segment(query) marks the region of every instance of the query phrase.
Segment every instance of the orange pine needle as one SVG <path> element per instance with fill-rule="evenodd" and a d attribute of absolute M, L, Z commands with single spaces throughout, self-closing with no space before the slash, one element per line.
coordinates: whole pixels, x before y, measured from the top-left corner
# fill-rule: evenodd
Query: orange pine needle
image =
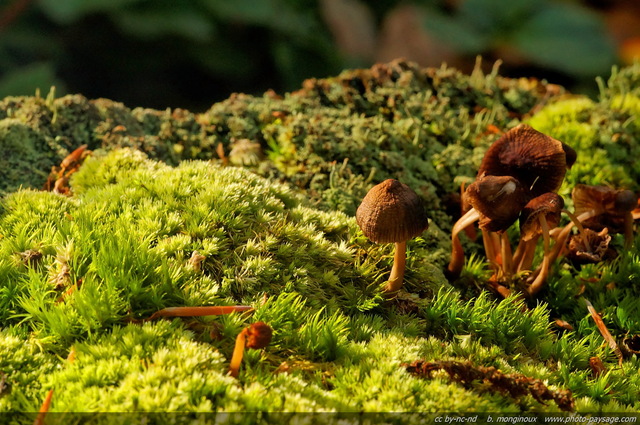
<path fill-rule="evenodd" d="M 590 302 L 587 299 L 583 298 L 586 304 L 588 310 L 601 334 L 612 350 L 617 356 L 619 361 L 619 365 L 622 365 L 623 359 L 623 355 L 615 340 L 607 328 L 604 322 L 601 317 Z"/>
<path fill-rule="evenodd" d="M 191 317 L 198 316 L 221 315 L 229 314 L 235 312 L 243 312 L 252 310 L 253 306 L 197 306 L 195 307 L 171 307 L 160 310 L 151 315 L 146 321 L 153 320 L 160 317 Z"/>
<path fill-rule="evenodd" d="M 50 389 L 47 394 L 44 401 L 39 410 L 39 412 L 33 424 L 34 425 L 44 425 L 44 422 L 46 414 L 49 410 L 52 400 L 54 390 Z"/>

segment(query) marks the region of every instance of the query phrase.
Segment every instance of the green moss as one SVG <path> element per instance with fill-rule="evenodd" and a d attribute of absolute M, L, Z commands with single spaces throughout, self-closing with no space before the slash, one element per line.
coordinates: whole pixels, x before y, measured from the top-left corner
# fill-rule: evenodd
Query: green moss
<path fill-rule="evenodd" d="M 563 96 L 562 90 L 531 80 L 510 80 L 476 70 L 468 76 L 450 68 L 422 69 L 410 63 L 396 62 L 321 80 L 308 80 L 300 91 L 279 97 L 236 95 L 199 115 L 182 110 L 130 109 L 112 100 L 88 100 L 80 96 L 4 99 L 0 104 L 0 142 L 6 151 L 0 221 L 0 380 L 0 411 L 37 411 L 49 388 L 55 390 L 51 411 L 104 411 L 259 412 L 272 418 L 286 412 L 556 412 L 556 404 L 541 404 L 529 396 L 514 399 L 479 385 L 462 386 L 440 372 L 428 379 L 412 376 L 400 365 L 420 359 L 466 361 L 540 379 L 552 388 L 572 390 L 578 412 L 635 411 L 640 397 L 637 357 L 626 358 L 622 367 L 597 330 L 580 296 L 591 301 L 617 340 L 640 332 L 635 278 L 640 272 L 637 251 L 624 252 L 616 261 L 579 267 L 559 261 L 537 302 L 512 297 L 499 302 L 480 288 L 490 273 L 481 256 L 471 256 L 461 280 L 449 285 L 442 272 L 449 255 L 449 229 L 460 208 L 454 197 L 460 184 L 471 181 L 487 146 L 498 137 L 495 129 L 505 130 L 523 120 L 578 149 L 578 158 L 560 192 L 566 197 L 574 183 L 608 183 L 637 190 L 638 90 L 639 67 L 616 70 L 597 100 Z M 368 242 L 356 225 L 352 213 L 370 186 L 390 176 L 406 182 L 425 199 L 431 217 L 429 230 L 408 243 L 404 293 L 390 302 L 379 293 L 393 262 L 393 245 Z M 95 152 L 71 178 L 71 197 L 22 188 L 39 188 L 49 170 L 74 148 L 85 143 Z M 236 335 L 249 323 L 260 319 L 274 328 L 273 341 L 263 350 L 247 350 L 238 380 L 226 375 Z M 142 325 L 130 323 L 164 307 L 251 304 L 254 312 L 216 317 L 163 320 Z M 595 377 L 588 363 L 594 355 L 602 359 L 608 372 Z M 553 324 L 559 317 L 575 328 L 566 332 Z M 205 257 L 201 263 L 189 261 L 195 252 Z M 72 348 L 77 353 L 74 363 L 65 360 Z M 621 237 L 614 235 L 613 246 L 621 246 Z"/>
<path fill-rule="evenodd" d="M 607 83 L 601 82 L 601 91 L 599 99 L 595 101 L 579 96 L 564 99 L 560 98 L 545 107 L 529 120 L 529 124 L 538 130 L 554 137 L 573 147 L 578 153 L 576 164 L 567 173 L 561 194 L 567 199 L 571 189 L 576 184 L 601 184 L 631 189 L 637 192 L 640 179 L 640 167 L 635 159 L 640 155 L 640 146 L 637 142 L 640 138 L 640 97 L 637 89 L 633 84 L 640 74 L 640 68 L 636 65 L 620 71 L 615 70 Z"/>

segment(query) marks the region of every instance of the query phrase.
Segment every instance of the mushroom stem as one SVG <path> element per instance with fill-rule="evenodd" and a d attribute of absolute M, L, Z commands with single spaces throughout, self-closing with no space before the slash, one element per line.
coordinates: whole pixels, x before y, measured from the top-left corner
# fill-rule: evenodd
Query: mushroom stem
<path fill-rule="evenodd" d="M 385 286 L 384 291 L 386 294 L 393 295 L 402 288 L 406 262 L 406 241 L 402 242 L 396 242 L 395 245 L 394 261 L 389 279 Z"/>
<path fill-rule="evenodd" d="M 631 212 L 627 212 L 624 217 L 624 236 L 625 240 L 624 244 L 624 248 L 628 250 L 632 247 L 634 239 L 633 234 L 633 228 L 634 220 L 633 216 Z"/>
<path fill-rule="evenodd" d="M 238 334 L 233 352 L 229 370 L 229 375 L 235 378 L 238 376 L 241 363 L 243 358 L 248 330 L 248 328 L 245 328 Z"/>
<path fill-rule="evenodd" d="M 530 270 L 533 260 L 535 252 L 535 249 L 539 236 L 535 236 L 528 240 L 524 240 L 521 236 L 521 238 L 513 256 L 513 266 L 516 274 L 525 270 Z"/>
<path fill-rule="evenodd" d="M 525 242 L 525 245 L 517 267 L 517 271 L 520 272 L 527 270 L 531 270 L 532 268 L 537 242 L 540 237 L 539 235 Z"/>
<path fill-rule="evenodd" d="M 539 271 L 535 279 L 528 289 L 529 294 L 532 295 L 536 294 L 542 288 L 546 281 L 548 275 L 550 260 L 550 250 L 549 248 L 550 244 L 549 227 L 546 218 L 544 214 L 540 214 L 538 217 L 542 230 L 543 244 L 543 260 L 539 268 Z"/>
<path fill-rule="evenodd" d="M 448 272 L 451 277 L 455 278 L 459 276 L 462 270 L 464 263 L 464 253 L 463 248 L 458 236 L 461 231 L 476 221 L 480 219 L 480 215 L 478 211 L 472 208 L 464 214 L 454 225 L 452 229 L 452 250 L 451 259 L 447 269 Z"/>
<path fill-rule="evenodd" d="M 516 273 L 520 271 L 520 263 L 524 255 L 525 250 L 527 245 L 527 241 L 526 241 L 521 237 L 517 246 L 514 252 L 512 260 L 513 262 L 514 270 Z"/>
<path fill-rule="evenodd" d="M 502 261 L 502 269 L 504 277 L 508 277 L 512 274 L 513 270 L 513 258 L 512 249 L 510 243 L 509 238 L 505 230 L 500 236 L 500 246 Z"/>
<path fill-rule="evenodd" d="M 557 237 L 556 242 L 551 253 L 549 261 L 552 265 L 561 254 L 563 249 L 565 248 L 568 237 L 574 225 L 579 229 L 579 232 L 581 228 L 584 233 L 584 227 L 582 226 L 582 222 L 588 219 L 598 215 L 599 213 L 594 210 L 590 210 L 583 213 L 577 216 L 572 214 L 568 217 L 574 216 L 575 220 L 572 217 L 572 222 L 566 225 L 560 232 Z M 586 240 L 586 236 L 582 232 L 582 237 Z"/>
<path fill-rule="evenodd" d="M 494 271 L 494 275 L 497 276 L 499 268 L 496 251 L 497 251 L 496 246 L 492 232 L 481 229 L 486 258 L 490 266 Z"/>
<path fill-rule="evenodd" d="M 474 240 L 477 238 L 476 228 L 467 226 L 464 230 L 465 233 L 469 239 Z M 461 199 L 464 199 L 464 194 L 466 189 L 465 184 L 466 183 L 462 182 L 460 188 L 460 195 Z M 463 207 L 461 213 L 464 212 L 464 201 L 461 206 Z"/>
<path fill-rule="evenodd" d="M 591 252 L 591 248 L 584 227 L 579 219 L 571 212 L 563 208 L 562 212 L 566 214 L 576 227 L 582 238 L 584 244 L 587 251 Z"/>

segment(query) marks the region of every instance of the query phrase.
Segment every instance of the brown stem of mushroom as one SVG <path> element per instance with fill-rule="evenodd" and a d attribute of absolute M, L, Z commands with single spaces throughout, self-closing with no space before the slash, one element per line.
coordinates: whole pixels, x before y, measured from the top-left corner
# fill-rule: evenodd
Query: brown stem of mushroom
<path fill-rule="evenodd" d="M 481 229 L 486 258 L 487 258 L 487 261 L 494 272 L 494 275 L 498 276 L 497 275 L 499 268 L 498 263 L 496 257 L 496 251 L 494 242 L 492 234 L 493 232 L 488 231 Z"/>
<path fill-rule="evenodd" d="M 502 268 L 504 277 L 508 278 L 513 272 L 513 256 L 509 238 L 505 230 L 500 236 L 500 245 L 502 261 Z"/>
<path fill-rule="evenodd" d="M 248 328 L 245 328 L 238 334 L 230 363 L 229 375 L 235 378 L 238 376 L 241 363 L 243 358 L 248 330 Z"/>
<path fill-rule="evenodd" d="M 565 248 L 568 237 L 574 225 L 580 230 L 582 227 L 584 233 L 584 227 L 582 226 L 582 222 L 599 214 L 595 210 L 591 210 L 583 213 L 578 216 L 574 216 L 575 218 L 575 222 L 572 218 L 572 222 L 567 224 L 561 231 L 558 235 L 549 260 L 552 265 L 556 260 L 562 253 L 563 249 Z M 583 232 L 583 239 L 587 239 Z"/>
<path fill-rule="evenodd" d="M 538 217 L 542 230 L 543 244 L 543 260 L 539 270 L 540 270 L 532 284 L 529 287 L 528 291 L 531 296 L 535 294 L 545 285 L 548 274 L 550 262 L 550 246 L 549 227 L 546 218 L 544 214 L 540 214 Z"/>
<path fill-rule="evenodd" d="M 514 252 L 512 259 L 514 270 L 516 273 L 520 271 L 520 263 L 524 255 L 527 243 L 527 241 L 526 241 L 521 237 L 517 246 Z"/>
<path fill-rule="evenodd" d="M 523 254 L 519 263 L 518 262 L 517 271 L 520 272 L 532 269 L 533 262 L 535 255 L 536 246 L 540 236 L 537 236 L 525 242 L 525 246 Z"/>
<path fill-rule="evenodd" d="M 633 234 L 633 227 L 634 221 L 633 216 L 631 212 L 626 212 L 624 219 L 624 236 L 625 240 L 624 244 L 624 248 L 628 250 L 632 247 L 634 239 Z"/>
<path fill-rule="evenodd" d="M 394 261 L 389 279 L 384 289 L 384 292 L 389 295 L 393 295 L 402 288 L 406 263 L 406 241 L 404 242 L 399 242 L 395 243 Z"/>
<path fill-rule="evenodd" d="M 591 248 L 584 227 L 579 219 L 571 212 L 563 208 L 562 212 L 566 214 L 577 228 L 580 234 L 586 249 L 589 252 L 591 252 Z"/>
<path fill-rule="evenodd" d="M 480 218 L 478 211 L 472 208 L 456 222 L 452 229 L 452 251 L 450 263 L 447 268 L 449 275 L 455 278 L 459 276 L 462 270 L 464 263 L 464 253 L 463 248 L 458 236 L 460 232 L 468 226 L 472 224 Z"/>
<path fill-rule="evenodd" d="M 620 367 L 622 365 L 623 359 L 623 355 L 615 340 L 611 334 L 608 330 L 604 322 L 591 303 L 585 298 L 583 298 L 586 304 L 588 310 L 601 334 L 610 347 L 614 352 L 618 358 Z"/>

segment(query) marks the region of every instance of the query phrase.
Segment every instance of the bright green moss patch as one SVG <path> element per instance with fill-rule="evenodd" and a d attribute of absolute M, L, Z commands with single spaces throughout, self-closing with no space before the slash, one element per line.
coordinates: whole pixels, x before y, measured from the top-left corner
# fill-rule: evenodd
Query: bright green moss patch
<path fill-rule="evenodd" d="M 469 360 L 527 374 L 571 390 L 591 403 L 617 403 L 622 407 L 635 405 L 628 393 L 637 394 L 639 382 L 628 382 L 613 394 L 597 398 L 591 388 L 574 379 L 575 372 L 588 371 L 588 358 L 593 355 L 611 358 L 592 325 L 580 329 L 584 343 L 569 334 L 559 338 L 550 328 L 549 310 L 544 305 L 523 313 L 524 303 L 512 298 L 499 303 L 484 295 L 465 302 L 447 284 L 438 268 L 426 262 L 418 242 L 411 253 L 415 270 L 408 272 L 409 287 L 429 298 L 410 297 L 386 304 L 379 291 L 385 275 L 384 247 L 374 246 L 362 238 L 350 216 L 317 210 L 283 184 L 271 183 L 240 168 L 218 166 L 208 162 L 185 162 L 175 168 L 150 160 L 138 151 L 118 150 L 91 158 L 72 179 L 72 198 L 45 192 L 19 191 L 6 198 L 0 222 L 4 283 L 2 295 L 3 321 L 9 328 L 1 356 L 11 391 L 2 400 L 5 410 L 34 411 L 51 387 L 56 391 L 52 411 L 220 411 L 257 410 L 365 412 L 394 411 L 511 411 L 556 409 L 530 399 L 512 400 L 502 394 L 463 388 L 443 376 L 430 380 L 411 377 L 400 365 L 420 358 Z M 126 323 L 168 306 L 254 304 L 256 313 L 215 318 L 162 320 L 142 325 Z M 274 329 L 273 342 L 263 351 L 248 351 L 238 381 L 226 375 L 235 336 L 248 321 L 268 322 Z M 11 352 L 23 337 L 30 342 L 20 348 L 29 358 L 29 367 Z M 198 268 L 188 261 L 195 250 L 206 257 Z M 73 363 L 64 359 L 73 348 L 76 354 Z"/>
<path fill-rule="evenodd" d="M 640 157 L 640 92 L 634 83 L 640 74 L 640 64 L 614 72 L 608 83 L 601 82 L 600 98 L 596 102 L 580 96 L 557 100 L 544 108 L 527 122 L 536 129 L 560 140 L 574 148 L 578 154 L 576 164 L 567 172 L 564 188 L 560 193 L 568 199 L 571 188 L 579 183 L 608 185 L 637 191 L 640 178 L 640 167 L 636 158 Z"/>

